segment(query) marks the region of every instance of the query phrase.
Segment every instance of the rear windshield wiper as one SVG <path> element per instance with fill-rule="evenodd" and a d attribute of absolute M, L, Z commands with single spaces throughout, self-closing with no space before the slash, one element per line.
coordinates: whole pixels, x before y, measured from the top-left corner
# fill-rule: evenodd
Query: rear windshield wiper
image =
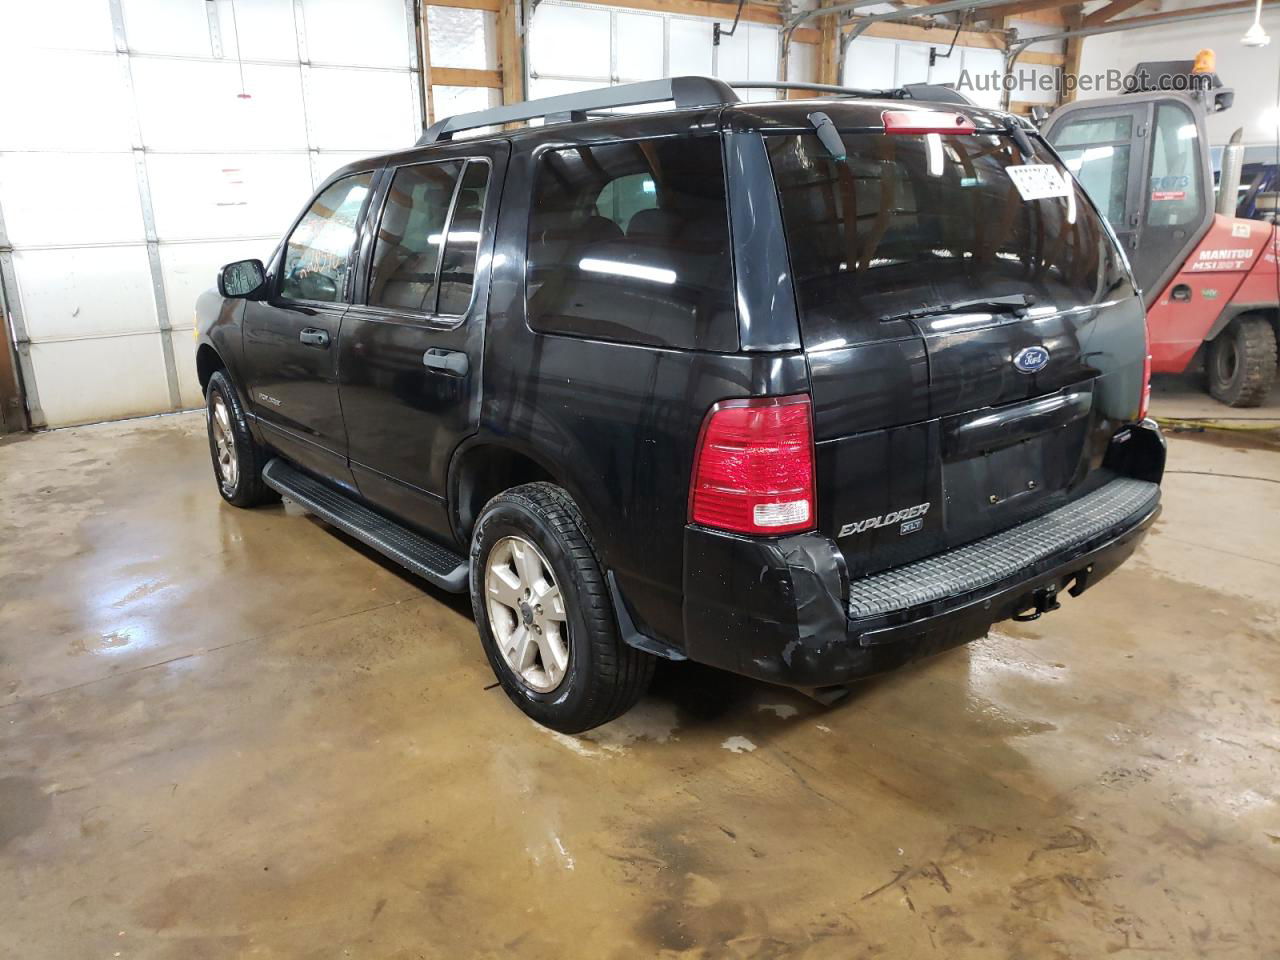
<path fill-rule="evenodd" d="M 1008 296 L 981 298 L 921 307 L 880 318 L 882 322 L 888 322 L 918 319 L 972 309 L 999 310 L 1008 310 L 1020 316 L 1025 314 L 1026 310 L 1036 302 L 1033 295 L 1024 293 Z"/>

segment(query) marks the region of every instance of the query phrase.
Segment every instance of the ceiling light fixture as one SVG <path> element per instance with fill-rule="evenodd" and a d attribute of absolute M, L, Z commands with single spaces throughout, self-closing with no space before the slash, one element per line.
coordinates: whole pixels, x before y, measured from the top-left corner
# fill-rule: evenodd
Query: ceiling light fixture
<path fill-rule="evenodd" d="M 1256 0 L 1255 21 L 1240 40 L 1242 44 L 1249 47 L 1263 47 L 1269 44 L 1270 38 L 1261 24 L 1262 0 Z"/>

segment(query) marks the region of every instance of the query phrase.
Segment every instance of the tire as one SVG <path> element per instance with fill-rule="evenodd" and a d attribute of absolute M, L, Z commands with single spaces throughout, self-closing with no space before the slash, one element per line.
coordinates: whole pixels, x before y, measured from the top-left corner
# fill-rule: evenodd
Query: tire
<path fill-rule="evenodd" d="M 619 636 L 607 585 L 588 531 L 576 504 L 560 486 L 540 481 L 513 488 L 492 499 L 481 512 L 471 542 L 470 586 L 474 614 L 485 652 L 499 682 L 512 702 L 538 723 L 564 733 L 582 732 L 621 716 L 641 698 L 653 676 L 654 658 L 625 644 Z M 560 607 L 553 602 L 558 588 Z M 523 608 L 513 601 L 523 597 Z"/>
<path fill-rule="evenodd" d="M 238 394 L 224 371 L 213 372 L 206 390 L 206 418 L 211 458 L 218 489 L 224 500 L 237 507 L 247 508 L 279 500 L 279 495 L 262 481 L 261 471 L 268 458 L 266 451 L 256 443 L 249 430 Z"/>
<path fill-rule="evenodd" d="M 1236 408 L 1256 407 L 1267 401 L 1276 377 L 1277 349 L 1275 330 L 1266 317 L 1245 315 L 1236 319 L 1216 338 L 1209 345 L 1206 368 L 1211 395 L 1223 403 Z"/>

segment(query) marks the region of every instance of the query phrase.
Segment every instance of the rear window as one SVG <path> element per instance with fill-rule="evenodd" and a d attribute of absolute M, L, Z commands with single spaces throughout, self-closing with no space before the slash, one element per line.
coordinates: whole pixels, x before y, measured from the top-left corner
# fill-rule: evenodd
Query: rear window
<path fill-rule="evenodd" d="M 539 331 L 639 344 L 720 351 L 736 350 L 738 342 L 733 296 L 724 171 L 719 137 L 644 140 L 546 151 L 538 159 L 528 237 L 527 296 L 529 325 Z"/>
<path fill-rule="evenodd" d="M 848 160 L 837 162 L 813 135 L 769 137 L 768 148 L 781 200 L 806 345 L 853 342 L 901 334 L 896 325 L 882 324 L 881 318 L 920 307 L 994 296 L 1033 293 L 1039 305 L 1065 308 L 1107 300 L 1129 291 L 1127 275 L 1100 219 L 1073 181 L 1070 196 L 1024 201 L 1006 171 L 1007 166 L 1031 162 L 1059 166 L 1046 151 L 1026 162 L 1009 136 L 891 135 L 843 134 Z"/>

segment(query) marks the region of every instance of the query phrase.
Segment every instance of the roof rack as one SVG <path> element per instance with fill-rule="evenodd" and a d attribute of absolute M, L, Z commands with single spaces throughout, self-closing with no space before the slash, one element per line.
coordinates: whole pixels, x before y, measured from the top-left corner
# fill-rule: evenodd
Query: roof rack
<path fill-rule="evenodd" d="M 918 83 L 906 84 L 902 87 L 881 89 L 862 89 L 830 84 L 795 81 L 729 81 L 728 85 L 735 89 L 751 89 L 804 90 L 842 95 L 852 98 L 877 99 L 902 99 L 975 105 L 973 101 L 952 87 L 938 84 Z"/>
<path fill-rule="evenodd" d="M 973 105 L 973 101 L 949 87 L 924 83 L 908 84 L 898 88 L 869 90 L 827 84 L 790 81 L 725 81 L 705 76 L 682 76 L 600 88 L 523 102 L 444 118 L 430 126 L 416 142 L 419 147 L 450 140 L 459 131 L 541 118 L 550 123 L 586 120 L 591 112 L 644 104 L 674 102 L 676 108 L 705 107 L 740 103 L 733 89 L 805 90 L 842 95 L 853 98 L 904 99 Z"/>
<path fill-rule="evenodd" d="M 588 112 L 643 104 L 673 101 L 677 108 L 724 105 L 740 102 L 729 85 L 718 79 L 699 76 L 682 76 L 613 86 L 522 102 L 481 111 L 452 116 L 436 122 L 424 132 L 417 142 L 418 147 L 452 139 L 458 131 L 545 117 L 548 122 L 561 122 L 586 119 Z"/>

